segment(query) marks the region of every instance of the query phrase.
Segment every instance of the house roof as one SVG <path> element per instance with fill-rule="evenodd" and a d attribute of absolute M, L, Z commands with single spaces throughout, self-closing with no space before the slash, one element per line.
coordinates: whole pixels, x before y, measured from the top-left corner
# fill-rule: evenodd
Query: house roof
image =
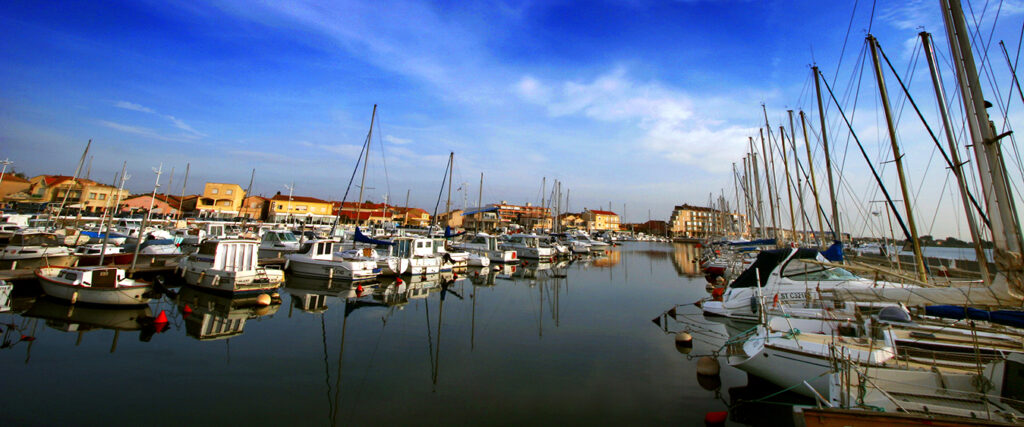
<path fill-rule="evenodd" d="M 9 173 L 0 174 L 0 180 L 4 182 L 30 183 L 28 180 L 16 175 Z"/>
<path fill-rule="evenodd" d="M 687 204 L 675 206 L 675 210 L 686 210 L 704 212 L 716 212 L 717 210 L 711 208 L 691 205 Z"/>
<path fill-rule="evenodd" d="M 600 215 L 618 215 L 614 213 L 615 212 L 600 210 L 591 210 L 592 213 Z"/>
<path fill-rule="evenodd" d="M 64 182 L 69 181 L 76 180 L 75 178 L 70 176 L 56 175 L 44 175 L 42 180 L 46 186 L 53 186 L 58 185 Z M 87 179 L 81 178 L 77 178 L 77 182 L 84 185 L 97 185 L 98 183 L 94 181 Z"/>
<path fill-rule="evenodd" d="M 252 195 L 254 196 L 246 196 L 244 200 L 257 199 L 264 201 L 266 201 L 271 200 L 267 198 L 262 196 Z M 286 200 L 288 199 L 286 198 L 285 198 Z M 294 201 L 294 196 L 293 199 Z"/>
<path fill-rule="evenodd" d="M 331 202 L 329 202 L 319 199 L 311 197 L 299 196 L 292 195 L 290 199 L 293 202 L 319 203 L 327 204 Z M 270 200 L 279 201 L 289 201 L 289 197 L 289 195 L 277 194 Z"/>

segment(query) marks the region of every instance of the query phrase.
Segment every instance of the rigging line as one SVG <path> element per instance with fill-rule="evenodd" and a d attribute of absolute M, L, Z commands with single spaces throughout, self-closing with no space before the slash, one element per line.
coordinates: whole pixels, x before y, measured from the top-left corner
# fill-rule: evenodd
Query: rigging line
<path fill-rule="evenodd" d="M 381 154 L 383 168 L 385 176 L 385 182 L 386 194 L 389 200 L 385 200 L 385 209 L 387 209 L 387 206 L 390 201 L 391 193 L 389 175 L 386 162 L 385 147 L 384 149 L 383 129 L 380 123 L 380 115 L 377 116 L 378 137 Z"/>
<path fill-rule="evenodd" d="M 947 171 L 946 178 L 944 181 L 944 184 L 938 198 L 938 205 L 936 208 L 930 226 L 929 224 L 928 233 L 930 235 L 934 235 L 934 226 L 937 218 L 942 210 L 941 206 L 943 199 L 943 195 L 944 195 L 949 183 L 949 178 L 952 171 Z"/>
<path fill-rule="evenodd" d="M 444 192 L 444 186 L 448 179 L 448 175 L 449 169 L 452 165 L 451 156 L 446 164 L 445 172 L 443 178 L 436 204 L 434 209 L 432 222 L 436 220 L 437 212 L 441 198 Z M 433 230 L 428 230 L 428 237 L 432 231 Z M 450 214 L 446 215 L 450 217 Z M 447 219 L 450 220 L 450 218 Z"/>
<path fill-rule="evenodd" d="M 961 167 L 963 165 L 954 165 L 925 118 L 922 112 L 913 99 L 910 94 L 907 85 L 905 85 L 900 77 L 896 72 L 891 62 L 880 45 L 878 45 L 878 49 L 890 70 L 896 79 L 916 113 L 917 113 L 929 135 L 932 139 L 936 147 L 942 155 L 948 167 L 951 168 Z M 969 190 L 967 196 L 986 226 L 990 228 L 991 224 L 987 216 L 971 192 Z"/>
<path fill-rule="evenodd" d="M 871 33 L 871 29 L 873 24 L 873 20 L 875 15 L 875 12 L 876 0 L 872 0 L 872 6 L 870 15 L 869 20 L 868 33 Z"/>
<path fill-rule="evenodd" d="M 1024 92 L 1021 91 L 1020 83 L 1017 76 L 1016 68 L 1011 62 L 1004 43 L 1001 39 L 999 43 L 1011 73 L 1011 82 L 1006 99 L 1006 106 L 1003 112 L 1003 130 L 1006 131 L 1011 126 L 1008 119 L 1009 107 L 1012 101 L 1015 86 L 1017 91 L 1021 96 L 1022 101 L 1024 101 Z M 1015 135 L 1010 133 L 1010 145 L 1014 155 L 1010 157 L 1016 164 L 1019 173 L 1024 177 L 1024 162 L 1022 162 Z M 1016 185 L 1015 180 L 1010 180 L 1012 185 L 1017 193 L 1021 198 L 1020 189 Z"/>
<path fill-rule="evenodd" d="M 357 162 L 354 168 L 345 192 L 343 196 L 342 202 L 339 208 L 339 213 L 335 218 L 335 220 L 331 228 L 331 235 L 333 236 L 336 229 L 340 221 L 341 214 L 344 210 L 344 204 L 347 200 L 347 197 L 354 181 L 354 177 L 360 166 L 364 154 L 370 141 L 371 135 L 368 133 L 360 152 L 357 158 Z M 358 223 L 358 218 L 356 218 L 356 222 Z"/>
<path fill-rule="evenodd" d="M 825 81 L 825 86 L 842 117 L 846 123 L 852 137 L 857 144 L 863 156 L 874 176 L 879 186 L 882 190 L 891 209 L 907 239 L 911 239 L 911 235 L 904 222 L 903 218 L 899 214 L 892 199 L 882 181 L 859 139 L 856 134 L 850 122 L 842 108 L 838 103 L 830 86 Z"/>
<path fill-rule="evenodd" d="M 835 84 L 839 74 L 847 45 L 848 43 L 852 28 L 852 25 L 854 21 L 855 15 L 859 2 L 859 0 L 856 0 L 854 4 L 850 19 L 848 23 L 848 26 L 837 64 L 833 79 L 833 84 Z"/>

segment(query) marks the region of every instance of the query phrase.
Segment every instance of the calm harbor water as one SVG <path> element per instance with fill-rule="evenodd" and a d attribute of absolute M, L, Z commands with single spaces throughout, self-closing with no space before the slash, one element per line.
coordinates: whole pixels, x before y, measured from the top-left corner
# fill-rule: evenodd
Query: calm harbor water
<path fill-rule="evenodd" d="M 5 343 L 0 355 L 4 376 L 0 387 L 6 402 L 0 416 L 1 425 L 104 424 L 297 424 L 304 425 L 602 423 L 701 425 L 706 412 L 727 410 L 730 402 L 764 396 L 775 389 L 747 387 L 747 375 L 724 364 L 719 380 L 696 377 L 695 362 L 675 347 L 672 332 L 686 327 L 697 337 L 690 355 L 708 354 L 722 344 L 724 327 L 701 319 L 695 307 L 680 308 L 682 323 L 671 321 L 659 328 L 651 320 L 674 304 L 690 303 L 706 295 L 704 277 L 690 275 L 697 252 L 693 247 L 663 243 L 627 242 L 600 258 L 559 264 L 531 264 L 499 271 L 467 272 L 452 280 L 366 286 L 361 293 L 339 284 L 291 278 L 281 292 L 282 304 L 258 308 L 184 287 L 143 309 L 76 308 L 35 295 L 39 292 L 23 285 L 16 291 L 15 312 L 0 313 Z M 733 424 L 789 423 L 789 409 L 780 405 L 744 404 L 730 412 Z M 138 319 L 165 311 L 170 321 L 168 329 L 157 333 L 139 324 Z M 35 339 L 19 341 L 21 334 Z"/>

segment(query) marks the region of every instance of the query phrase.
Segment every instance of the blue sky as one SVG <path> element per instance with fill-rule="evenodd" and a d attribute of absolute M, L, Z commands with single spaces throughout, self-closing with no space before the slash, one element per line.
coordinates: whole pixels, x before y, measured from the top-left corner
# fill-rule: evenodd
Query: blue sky
<path fill-rule="evenodd" d="M 786 108 L 815 109 L 807 93 L 810 62 L 817 61 L 829 76 L 854 64 L 869 25 L 899 68 L 909 63 L 919 25 L 941 34 L 937 1 L 877 2 L 872 19 L 871 4 L 810 1 L 635 1 L 575 2 L 340 2 L 268 1 L 2 2 L 0 20 L 6 34 L 0 41 L 0 154 L 26 174 L 72 173 L 87 139 L 94 140 L 92 178 L 110 181 L 124 160 L 129 162 L 131 190 L 144 192 L 154 184 L 150 167 L 175 168 L 173 192 L 180 192 L 185 163 L 191 163 L 188 193 L 200 192 L 204 181 L 247 183 L 251 169 L 256 168 L 254 193 L 272 195 L 294 180 L 296 194 L 340 199 L 369 126 L 372 104 L 379 106 L 365 199 L 403 203 L 408 189 L 412 205 L 433 208 L 449 150 L 456 154 L 455 205 L 475 205 L 480 172 L 484 172 L 484 201 L 540 202 L 542 177 L 563 180 L 573 210 L 611 206 L 618 213 L 627 204 L 627 220 L 666 219 L 675 203 L 704 203 L 722 188 L 732 201 L 731 167 L 764 120 L 760 105 L 765 102 L 773 128 L 784 123 Z M 1016 2 L 1003 2 L 997 25 L 981 22 L 1015 52 L 1023 8 Z M 941 222 L 936 234 L 956 234 L 956 224 Z M 869 185 L 851 178 L 854 194 Z"/>

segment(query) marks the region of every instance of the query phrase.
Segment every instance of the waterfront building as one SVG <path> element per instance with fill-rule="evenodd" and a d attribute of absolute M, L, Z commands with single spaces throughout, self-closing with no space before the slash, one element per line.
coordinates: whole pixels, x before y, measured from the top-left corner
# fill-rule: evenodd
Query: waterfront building
<path fill-rule="evenodd" d="M 568 230 L 573 229 L 584 229 L 586 226 L 586 222 L 581 216 L 581 214 L 575 213 L 566 213 L 559 216 L 559 221 L 562 229 Z"/>
<path fill-rule="evenodd" d="M 590 231 L 620 231 L 620 219 L 618 215 L 611 211 L 597 210 L 592 210 L 586 209 L 581 215 L 581 219 L 585 220 L 585 228 Z"/>
<path fill-rule="evenodd" d="M 58 175 L 41 175 L 29 179 L 30 185 L 25 192 L 27 197 L 20 198 L 19 202 L 38 203 L 57 203 L 66 202 L 65 208 L 74 209 L 80 209 L 84 212 L 95 213 L 102 212 L 110 199 L 115 198 L 120 191 L 122 199 L 131 194 L 126 190 L 119 190 L 115 187 L 87 179 Z"/>
<path fill-rule="evenodd" d="M 480 208 L 472 209 L 463 213 L 463 225 L 466 230 L 478 230 L 482 232 L 492 232 L 498 229 L 501 225 L 501 219 L 498 215 L 498 209 L 495 207 L 486 207 Z"/>
<path fill-rule="evenodd" d="M 402 207 L 392 207 L 391 209 L 394 221 L 401 225 L 413 227 L 427 227 L 430 223 L 430 214 L 425 210 L 420 208 Z"/>
<path fill-rule="evenodd" d="M 244 198 L 240 211 L 239 216 L 246 217 L 252 220 L 263 221 L 268 219 L 270 208 L 270 199 L 260 196 L 249 196 Z"/>
<path fill-rule="evenodd" d="M 668 222 L 669 230 L 674 237 L 689 238 L 703 238 L 718 235 L 723 233 L 731 237 L 750 238 L 750 228 L 745 215 L 734 212 L 724 212 L 720 210 L 706 207 L 683 204 L 675 207 Z"/>
<path fill-rule="evenodd" d="M 308 223 L 331 223 L 336 219 L 332 212 L 332 203 L 327 201 L 311 197 L 280 194 L 279 191 L 275 196 L 270 199 L 270 206 L 268 210 L 267 220 L 275 222 L 283 222 L 302 221 Z"/>
<path fill-rule="evenodd" d="M 196 208 L 200 216 L 229 218 L 238 216 L 245 196 L 245 192 L 242 187 L 236 184 L 207 182 L 204 186 L 204 190 L 198 201 Z"/>
<path fill-rule="evenodd" d="M 331 202 L 332 212 L 334 216 L 341 216 L 341 222 L 349 224 L 384 224 L 396 221 L 391 206 L 383 203 L 361 202 Z"/>
<path fill-rule="evenodd" d="M 496 204 L 489 204 L 487 207 L 495 208 L 497 216 L 503 226 L 518 225 L 526 229 L 550 228 L 551 223 L 550 218 L 550 209 L 539 206 L 535 206 L 530 203 L 523 205 L 517 205 L 509 204 L 506 200 Z"/>
<path fill-rule="evenodd" d="M 447 226 L 454 229 L 463 227 L 464 220 L 463 211 L 465 210 L 459 209 L 444 213 L 439 213 L 437 216 L 437 225 L 442 227 Z"/>
<path fill-rule="evenodd" d="M 172 215 L 176 217 L 181 215 L 180 206 L 184 209 L 184 204 L 181 198 L 175 196 L 163 194 L 156 194 L 154 198 L 151 192 L 132 196 L 130 196 L 126 199 L 122 200 L 119 206 L 119 212 L 133 214 L 140 213 L 144 213 L 152 207 L 152 213 L 155 215 Z M 193 201 L 198 197 L 193 196 Z"/>
<path fill-rule="evenodd" d="M 0 205 L 2 205 L 6 202 L 18 199 L 8 197 L 27 191 L 31 186 L 30 181 L 20 176 L 10 173 L 0 174 Z"/>

